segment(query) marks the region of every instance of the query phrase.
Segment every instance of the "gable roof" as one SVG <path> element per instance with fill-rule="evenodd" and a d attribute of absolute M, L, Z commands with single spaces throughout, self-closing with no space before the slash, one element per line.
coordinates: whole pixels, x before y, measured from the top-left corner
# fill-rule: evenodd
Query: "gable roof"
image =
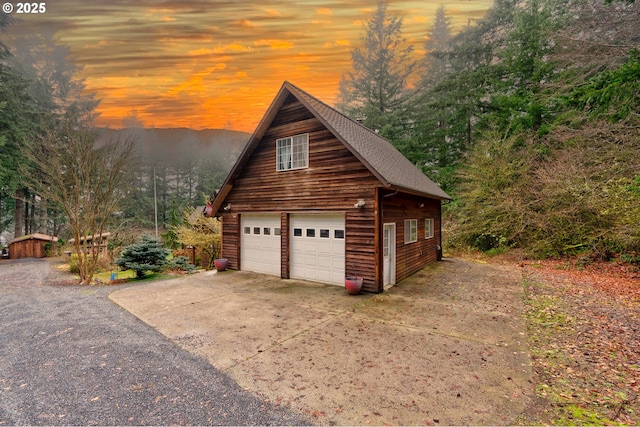
<path fill-rule="evenodd" d="M 18 242 L 28 240 L 41 240 L 46 241 L 57 242 L 58 241 L 58 237 L 47 235 L 40 233 L 35 233 L 23 236 L 12 239 L 9 244 L 17 243 Z"/>
<path fill-rule="evenodd" d="M 436 183 L 431 180 L 388 141 L 379 135 L 290 83 L 285 81 L 230 172 L 213 204 L 214 214 L 218 211 L 222 202 L 230 190 L 234 182 L 274 119 L 279 110 L 289 95 L 293 96 L 299 101 L 340 141 L 379 179 L 383 186 L 411 192 L 437 199 L 451 199 Z"/>

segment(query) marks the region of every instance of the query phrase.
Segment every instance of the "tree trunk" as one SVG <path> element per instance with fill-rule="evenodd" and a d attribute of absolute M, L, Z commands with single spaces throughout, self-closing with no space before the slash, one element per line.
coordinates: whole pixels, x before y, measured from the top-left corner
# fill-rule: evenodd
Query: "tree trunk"
<path fill-rule="evenodd" d="M 37 230 L 35 221 L 36 201 L 36 195 L 30 193 L 29 195 L 30 205 L 30 209 L 28 217 L 28 234 L 32 234 L 33 233 Z"/>
<path fill-rule="evenodd" d="M 43 197 L 41 197 L 40 202 L 39 228 L 39 232 L 43 234 L 48 234 L 48 221 L 47 204 L 47 200 Z"/>
<path fill-rule="evenodd" d="M 24 235 L 23 231 L 24 219 L 24 193 L 22 188 L 17 188 L 14 195 L 15 200 L 14 223 L 14 238 L 20 237 Z"/>
<path fill-rule="evenodd" d="M 24 210 L 23 214 L 24 220 L 24 235 L 29 235 L 30 233 L 29 221 L 30 219 L 30 204 L 28 198 L 28 194 L 27 192 L 23 192 L 24 200 Z"/>

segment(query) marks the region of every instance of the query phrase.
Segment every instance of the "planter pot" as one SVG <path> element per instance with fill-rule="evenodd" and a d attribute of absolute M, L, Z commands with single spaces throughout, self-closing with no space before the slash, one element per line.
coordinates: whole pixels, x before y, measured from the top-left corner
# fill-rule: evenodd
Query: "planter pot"
<path fill-rule="evenodd" d="M 347 276 L 345 279 L 345 288 L 350 295 L 356 295 L 360 293 L 362 288 L 363 281 L 363 277 L 357 277 Z"/>
<path fill-rule="evenodd" d="M 215 267 L 217 271 L 223 271 L 226 269 L 228 260 L 223 258 L 224 259 L 215 259 L 214 262 Z"/>

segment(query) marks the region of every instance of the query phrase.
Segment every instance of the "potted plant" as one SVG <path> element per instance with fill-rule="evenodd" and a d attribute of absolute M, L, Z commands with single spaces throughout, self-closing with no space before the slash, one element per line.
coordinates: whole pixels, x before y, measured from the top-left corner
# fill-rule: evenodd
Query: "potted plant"
<path fill-rule="evenodd" d="M 356 295 L 360 293 L 362 288 L 363 282 L 363 278 L 354 276 L 345 276 L 345 288 L 348 294 L 352 295 Z"/>
<path fill-rule="evenodd" d="M 219 259 L 214 259 L 214 264 L 217 271 L 222 271 L 226 270 L 227 265 L 228 261 L 226 258 L 217 258 Z"/>

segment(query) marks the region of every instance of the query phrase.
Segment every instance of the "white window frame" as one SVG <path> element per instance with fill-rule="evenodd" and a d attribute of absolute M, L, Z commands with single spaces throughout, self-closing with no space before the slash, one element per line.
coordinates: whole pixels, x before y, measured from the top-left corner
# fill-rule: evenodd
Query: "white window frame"
<path fill-rule="evenodd" d="M 417 228 L 417 219 L 406 219 L 404 222 L 404 244 L 408 244 L 417 242 L 418 238 L 417 237 L 418 233 Z"/>
<path fill-rule="evenodd" d="M 276 167 L 277 171 L 284 171 L 308 168 L 309 160 L 309 148 L 308 144 L 309 140 L 309 134 L 305 133 L 289 137 L 281 138 L 276 140 Z"/>
<path fill-rule="evenodd" d="M 435 224 L 434 218 L 426 218 L 425 221 L 425 239 L 429 239 L 434 237 L 434 222 Z"/>

